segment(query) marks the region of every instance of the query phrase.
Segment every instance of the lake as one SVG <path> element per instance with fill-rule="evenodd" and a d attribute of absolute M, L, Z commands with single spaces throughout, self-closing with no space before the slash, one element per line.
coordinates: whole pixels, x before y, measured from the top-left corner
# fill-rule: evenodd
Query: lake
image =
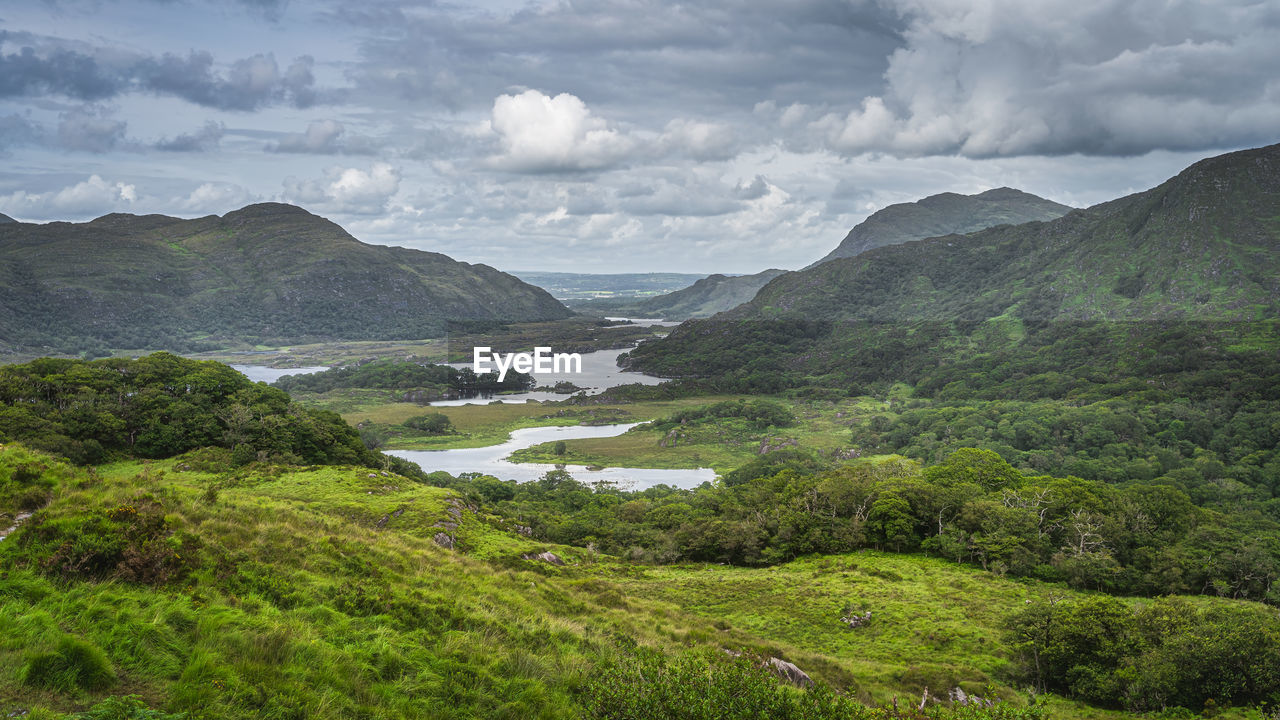
<path fill-rule="evenodd" d="M 442 470 L 454 475 L 466 472 L 478 472 L 492 475 L 500 479 L 527 482 L 536 480 L 557 466 L 551 464 L 513 463 L 505 459 L 514 451 L 542 443 L 563 440 L 618 436 L 641 423 L 595 426 L 558 426 L 519 429 L 512 432 L 510 440 L 503 444 L 479 448 L 426 451 L 408 450 L 390 450 L 388 454 L 416 463 L 426 472 Z M 690 489 L 715 479 L 716 472 L 709 468 L 685 469 L 621 468 L 613 467 L 592 471 L 581 465 L 564 465 L 565 470 L 582 483 L 610 482 L 625 490 L 637 490 L 661 484 Z"/>
<path fill-rule="evenodd" d="M 582 353 L 582 373 L 535 373 L 536 385 L 553 385 L 561 381 L 571 382 L 577 386 L 587 388 L 586 393 L 591 395 L 600 393 L 611 387 L 627 384 L 657 385 L 665 379 L 636 372 L 624 371 L 617 367 L 617 357 L 635 348 L 620 349 Z M 541 401 L 566 399 L 570 395 L 545 391 L 532 391 L 522 393 L 486 396 L 464 399 L 436 401 L 429 404 L 433 406 L 456 406 L 468 404 L 486 404 L 496 401 L 507 403 L 523 403 L 530 400 Z M 453 368 L 471 367 L 471 363 L 450 363 Z"/>
<path fill-rule="evenodd" d="M 266 366 L 237 364 L 229 364 L 230 367 L 242 373 L 252 381 L 259 382 L 273 383 L 281 377 L 300 374 L 307 374 L 324 371 L 330 369 L 325 366 L 302 367 L 296 368 L 275 368 Z"/>

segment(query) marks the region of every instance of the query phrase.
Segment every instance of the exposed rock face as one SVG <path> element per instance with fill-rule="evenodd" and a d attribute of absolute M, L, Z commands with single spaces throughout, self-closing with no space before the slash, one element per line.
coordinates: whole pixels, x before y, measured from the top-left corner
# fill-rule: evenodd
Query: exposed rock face
<path fill-rule="evenodd" d="M 450 549 L 451 550 L 455 548 L 455 539 L 451 536 L 443 532 L 438 532 L 433 537 L 433 541 L 438 545 L 446 549 Z"/>
<path fill-rule="evenodd" d="M 812 687 L 814 683 L 809 675 L 792 663 L 775 657 L 770 657 L 767 662 L 767 667 L 784 680 L 796 686 L 805 688 Z"/>

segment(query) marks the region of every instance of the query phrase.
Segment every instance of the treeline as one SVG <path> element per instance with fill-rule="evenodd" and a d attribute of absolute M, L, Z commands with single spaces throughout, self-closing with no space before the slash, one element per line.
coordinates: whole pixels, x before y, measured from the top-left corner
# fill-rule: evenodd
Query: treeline
<path fill-rule="evenodd" d="M 1243 604 L 1204 606 L 1178 598 L 1163 598 L 1150 603 L 1133 605 L 1109 596 L 1035 602 L 1009 619 L 1008 640 L 1020 660 L 1023 677 L 1041 691 L 1052 690 L 1094 703 L 1137 711 L 1160 711 L 1175 707 L 1202 709 L 1208 717 L 1220 706 L 1268 703 L 1280 688 L 1280 618 L 1273 609 Z"/>
<path fill-rule="evenodd" d="M 19 441 L 31 447 L 60 455 L 80 464 L 92 464 L 123 457 L 163 458 L 204 447 L 228 448 L 237 465 L 259 460 L 299 464 L 351 464 L 379 467 L 389 464 L 399 472 L 419 474 L 415 466 L 368 450 L 355 430 L 335 413 L 305 408 L 291 401 L 285 391 L 254 382 L 227 366 L 213 361 L 194 361 L 166 353 L 157 353 L 137 359 L 107 359 L 92 361 L 43 358 L 27 364 L 0 366 L 0 441 Z"/>
<path fill-rule="evenodd" d="M 1274 495 L 1280 487 L 1280 327 L 1275 323 L 1050 323 L 1037 326 L 1009 320 L 974 323 L 918 323 L 913 325 L 837 324 L 785 319 L 774 321 L 709 322 L 682 326 L 665 341 L 641 344 L 627 359 L 631 367 L 683 377 L 679 384 L 691 391 L 744 392 L 785 392 L 810 399 L 868 395 L 889 400 L 897 382 L 912 386 L 912 398 L 896 400 L 889 412 L 853 427 L 853 442 L 866 451 L 896 452 L 932 463 L 959 446 L 988 447 L 1026 471 L 1110 481 L 1147 480 L 1173 472 L 1208 483 L 1230 480 Z"/>
<path fill-rule="evenodd" d="M 989 450 L 961 449 L 940 464 L 925 468 L 906 458 L 857 462 L 814 472 L 818 461 L 792 449 L 770 455 L 730 476 L 724 484 L 685 491 L 662 486 L 637 492 L 589 487 L 556 470 L 537 482 L 518 484 L 484 476 L 455 480 L 433 473 L 434 481 L 457 487 L 534 530 L 537 537 L 650 562 L 704 561 L 748 565 L 774 564 L 812 553 L 842 553 L 864 548 L 927 553 L 1004 574 L 1063 582 L 1075 588 L 1134 595 L 1203 594 L 1280 603 L 1280 504 L 1274 501 L 1222 510 L 1197 506 L 1177 483 L 1112 485 L 1079 478 L 1026 477 Z"/>
<path fill-rule="evenodd" d="M 395 360 L 379 360 L 365 363 L 334 368 L 317 373 L 283 376 L 273 384 L 288 392 L 309 392 L 320 393 L 343 388 L 386 389 L 432 389 L 452 391 L 463 396 L 508 391 L 522 391 L 533 387 L 535 381 L 532 375 L 509 370 L 500 382 L 497 373 L 476 373 L 469 367 L 458 369 L 445 365 Z"/>

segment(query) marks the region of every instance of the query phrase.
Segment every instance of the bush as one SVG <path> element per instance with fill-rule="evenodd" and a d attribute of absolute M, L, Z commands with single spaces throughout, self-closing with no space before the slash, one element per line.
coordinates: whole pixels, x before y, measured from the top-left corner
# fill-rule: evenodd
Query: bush
<path fill-rule="evenodd" d="M 104 652 L 90 642 L 71 636 L 64 636 L 54 651 L 37 654 L 30 657 L 22 671 L 22 681 L 28 685 L 64 691 L 80 688 L 88 690 L 99 690 L 113 685 L 117 678 Z"/>
<path fill-rule="evenodd" d="M 450 434 L 454 432 L 454 428 L 448 416 L 441 413 L 430 413 L 406 419 L 402 424 L 404 427 L 434 435 Z"/>

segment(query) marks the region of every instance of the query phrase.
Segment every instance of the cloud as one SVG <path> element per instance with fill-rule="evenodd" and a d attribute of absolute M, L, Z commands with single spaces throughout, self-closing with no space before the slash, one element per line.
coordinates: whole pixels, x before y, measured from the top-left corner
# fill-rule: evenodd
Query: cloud
<path fill-rule="evenodd" d="M 58 144 L 64 149 L 97 153 L 105 153 L 116 147 L 124 138 L 128 123 L 112 118 L 113 110 L 99 106 L 84 106 L 60 114 L 56 133 Z"/>
<path fill-rule="evenodd" d="M 160 150 L 172 152 L 206 152 L 217 148 L 225 132 L 225 125 L 220 122 L 209 120 L 199 130 L 181 134 L 171 139 L 164 138 L 155 143 L 154 147 Z"/>
<path fill-rule="evenodd" d="M 199 186 L 186 197 L 176 200 L 176 206 L 185 213 L 221 214 L 247 205 L 256 199 L 244 188 L 236 184 L 207 182 Z"/>
<path fill-rule="evenodd" d="M 293 178 L 285 180 L 285 198 L 290 201 L 319 207 L 325 211 L 356 214 L 375 214 L 383 212 L 391 199 L 399 191 L 401 175 L 398 169 L 385 162 L 375 162 L 367 169 L 334 167 L 326 171 L 323 179 L 301 181 Z"/>
<path fill-rule="evenodd" d="M 123 182 L 111 182 L 94 173 L 86 180 L 59 190 L 42 193 L 29 193 L 25 191 L 17 191 L 6 196 L 0 196 L 0 212 L 21 217 L 35 219 L 74 219 L 98 216 L 109 212 L 127 210 L 138 200 L 136 185 Z"/>
<path fill-rule="evenodd" d="M 61 47 L 42 48 L 39 52 L 34 46 L 23 46 L 16 52 L 0 55 L 0 97 L 27 96 L 54 94 L 89 101 L 95 101 L 111 97 L 121 92 L 128 83 L 116 68 L 104 66 L 92 55 Z M 0 31 L 0 48 L 19 37 L 13 33 Z"/>
<path fill-rule="evenodd" d="M 315 154 L 372 154 L 376 149 L 375 144 L 370 138 L 352 135 L 346 132 L 343 123 L 335 120 L 321 120 L 311 122 L 304 133 L 287 133 L 277 141 L 269 143 L 263 148 L 269 152 Z"/>
<path fill-rule="evenodd" d="M 517 172 L 535 173 L 602 169 L 619 163 L 635 145 L 633 140 L 610 126 L 605 119 L 593 115 L 584 102 L 576 96 L 564 93 L 551 97 L 535 90 L 528 90 L 517 95 L 502 95 L 495 99 L 487 128 L 497 135 L 502 151 L 489 159 L 489 164 L 496 168 Z"/>
<path fill-rule="evenodd" d="M 830 113 L 812 124 L 831 148 L 845 153 L 888 152 L 903 156 L 958 154 L 977 158 L 1031 154 L 1133 155 L 1157 149 L 1203 149 L 1275 142 L 1280 120 L 1280 83 L 1274 75 L 1280 64 L 1280 15 L 1273 4 L 1204 3 L 1115 0 L 1052 0 L 1041 4 L 1013 0 L 949 1 L 899 0 L 894 4 L 906 23 L 905 45 L 890 55 L 884 92 L 865 97 L 848 113 Z"/>
<path fill-rule="evenodd" d="M 166 53 L 157 57 L 114 48 L 94 47 L 62 40 L 0 31 L 0 49 L 18 42 L 25 43 L 14 52 L 0 54 L 0 97 L 36 97 L 55 95 L 85 101 L 100 101 L 133 92 L 147 92 L 178 97 L 202 106 L 226 110 L 246 111 L 272 104 L 286 103 L 305 108 L 318 101 L 313 72 L 314 60 L 309 56 L 300 56 L 282 71 L 272 53 L 259 54 L 233 61 L 225 71 L 217 71 L 212 53 L 194 50 L 185 56 Z"/>
<path fill-rule="evenodd" d="M 314 61 L 308 56 L 297 58 L 283 74 L 272 54 L 259 54 L 235 61 L 225 74 L 215 73 L 213 57 L 209 52 L 193 52 L 184 57 L 168 53 L 160 57 L 144 59 L 131 69 L 139 88 L 161 94 L 173 95 L 203 106 L 227 110 L 249 111 L 265 105 L 288 102 L 298 107 L 307 107 L 315 102 L 314 79 L 311 70 Z"/>
<path fill-rule="evenodd" d="M 14 113 L 0 117 L 0 154 L 12 147 L 40 143 L 44 137 L 44 132 L 42 128 L 31 120 L 28 114 Z"/>
<path fill-rule="evenodd" d="M 724 123 L 699 121 L 683 118 L 676 118 L 667 123 L 657 145 L 665 152 L 688 156 L 698 160 L 721 160 L 731 158 L 736 154 L 738 147 L 734 133 L 730 126 Z"/>

